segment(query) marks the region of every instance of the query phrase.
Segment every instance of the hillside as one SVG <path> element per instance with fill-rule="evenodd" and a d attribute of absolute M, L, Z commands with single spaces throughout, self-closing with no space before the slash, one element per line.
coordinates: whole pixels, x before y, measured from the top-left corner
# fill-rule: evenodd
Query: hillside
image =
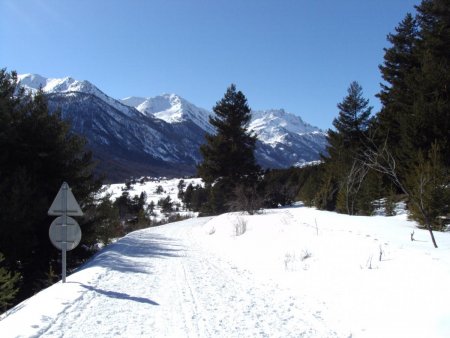
<path fill-rule="evenodd" d="M 0 328 L 3 337 L 86 337 L 94 334 L 98 337 L 146 337 L 150 336 L 167 337 L 181 336 L 200 337 L 240 337 L 244 336 L 287 337 L 450 337 L 450 296 L 446 290 L 450 282 L 450 233 L 436 233 L 439 249 L 432 248 L 428 233 L 417 229 L 415 223 L 406 220 L 406 215 L 393 216 L 355 217 L 320 211 L 299 205 L 291 208 L 266 210 L 261 214 L 252 216 L 233 213 L 210 218 L 197 218 L 133 232 L 103 250 L 67 279 L 67 284 L 58 283 L 20 304 L 1 317 Z M 415 241 L 410 241 L 410 233 L 415 230 Z"/>

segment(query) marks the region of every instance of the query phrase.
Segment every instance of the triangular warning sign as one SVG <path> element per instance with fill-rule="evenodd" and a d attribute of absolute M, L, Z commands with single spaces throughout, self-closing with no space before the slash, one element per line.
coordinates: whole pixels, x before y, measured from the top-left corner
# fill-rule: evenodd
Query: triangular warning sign
<path fill-rule="evenodd" d="M 82 216 L 83 213 L 70 188 L 66 182 L 64 182 L 61 187 L 56 196 L 51 206 L 48 211 L 48 215 L 57 216 L 65 214 L 71 216 Z"/>

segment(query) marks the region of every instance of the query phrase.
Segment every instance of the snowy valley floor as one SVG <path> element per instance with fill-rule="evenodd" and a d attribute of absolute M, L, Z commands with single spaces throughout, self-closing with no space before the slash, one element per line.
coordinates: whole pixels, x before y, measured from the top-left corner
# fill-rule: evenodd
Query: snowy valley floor
<path fill-rule="evenodd" d="M 66 284 L 58 283 L 20 304 L 0 318 L 0 337 L 284 337 L 450 337 L 450 233 L 436 233 L 439 249 L 433 249 L 427 232 L 418 229 L 402 215 L 393 217 L 353 217 L 301 207 L 267 210 L 261 215 L 226 214 L 212 218 L 197 218 L 134 232 L 106 248 L 77 272 L 68 277 Z M 414 229 L 416 242 L 410 241 L 410 234 Z"/>

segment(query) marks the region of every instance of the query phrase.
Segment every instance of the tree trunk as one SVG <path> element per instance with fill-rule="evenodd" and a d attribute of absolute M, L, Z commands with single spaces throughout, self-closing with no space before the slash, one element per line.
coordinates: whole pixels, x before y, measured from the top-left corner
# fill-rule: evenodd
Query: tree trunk
<path fill-rule="evenodd" d="M 427 217 L 422 209 L 421 210 L 424 217 L 425 218 L 426 226 L 431 236 L 432 241 L 435 248 L 438 248 L 434 235 L 431 225 L 429 221 L 428 216 Z"/>
<path fill-rule="evenodd" d="M 437 244 L 435 240 L 435 238 L 431 227 L 428 223 L 427 226 L 427 227 L 430 233 L 434 247 L 437 248 L 438 248 Z"/>

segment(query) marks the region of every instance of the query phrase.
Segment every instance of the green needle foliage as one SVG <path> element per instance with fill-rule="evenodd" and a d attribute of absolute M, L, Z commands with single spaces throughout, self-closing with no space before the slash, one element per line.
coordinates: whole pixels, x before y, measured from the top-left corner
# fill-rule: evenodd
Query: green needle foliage
<path fill-rule="evenodd" d="M 0 250 L 5 256 L 5 264 L 22 275 L 21 288 L 16 297 L 15 302 L 28 297 L 44 286 L 40 281 L 45 280 L 50 264 L 58 267 L 56 271 L 60 271 L 58 264 L 59 251 L 53 247 L 49 240 L 48 231 L 51 222 L 54 218 L 48 216 L 47 212 L 63 181 L 68 182 L 83 210 L 90 202 L 93 195 L 100 187 L 100 182 L 93 177 L 93 165 L 91 153 L 85 150 L 85 139 L 70 133 L 70 125 L 63 121 L 59 112 L 49 112 L 46 99 L 41 90 L 33 96 L 19 89 L 16 72 L 7 73 L 4 68 L 0 73 L 0 204 L 2 208 L 0 215 Z M 78 255 L 83 256 L 82 247 L 70 255 L 76 263 Z M 84 225 L 80 224 L 83 232 L 90 232 Z M 69 269 L 73 262 L 68 262 Z"/>
<path fill-rule="evenodd" d="M 254 156 L 256 137 L 246 130 L 251 118 L 251 111 L 247 103 L 247 99 L 242 92 L 237 90 L 233 83 L 227 90 L 224 96 L 213 109 L 215 116 L 210 118 L 210 123 L 217 130 L 214 135 L 206 134 L 206 144 L 202 145 L 200 150 L 204 160 L 198 167 L 198 174 L 205 181 L 208 192 L 208 201 L 205 207 L 206 213 L 213 214 L 229 210 L 231 204 L 236 198 L 236 187 L 242 185 L 246 187 L 253 187 L 257 182 L 260 170 Z"/>
<path fill-rule="evenodd" d="M 0 253 L 0 313 L 8 309 L 8 308 L 13 302 L 18 291 L 18 283 L 20 280 L 20 274 L 9 271 L 3 264 L 5 259 L 2 253 Z"/>

